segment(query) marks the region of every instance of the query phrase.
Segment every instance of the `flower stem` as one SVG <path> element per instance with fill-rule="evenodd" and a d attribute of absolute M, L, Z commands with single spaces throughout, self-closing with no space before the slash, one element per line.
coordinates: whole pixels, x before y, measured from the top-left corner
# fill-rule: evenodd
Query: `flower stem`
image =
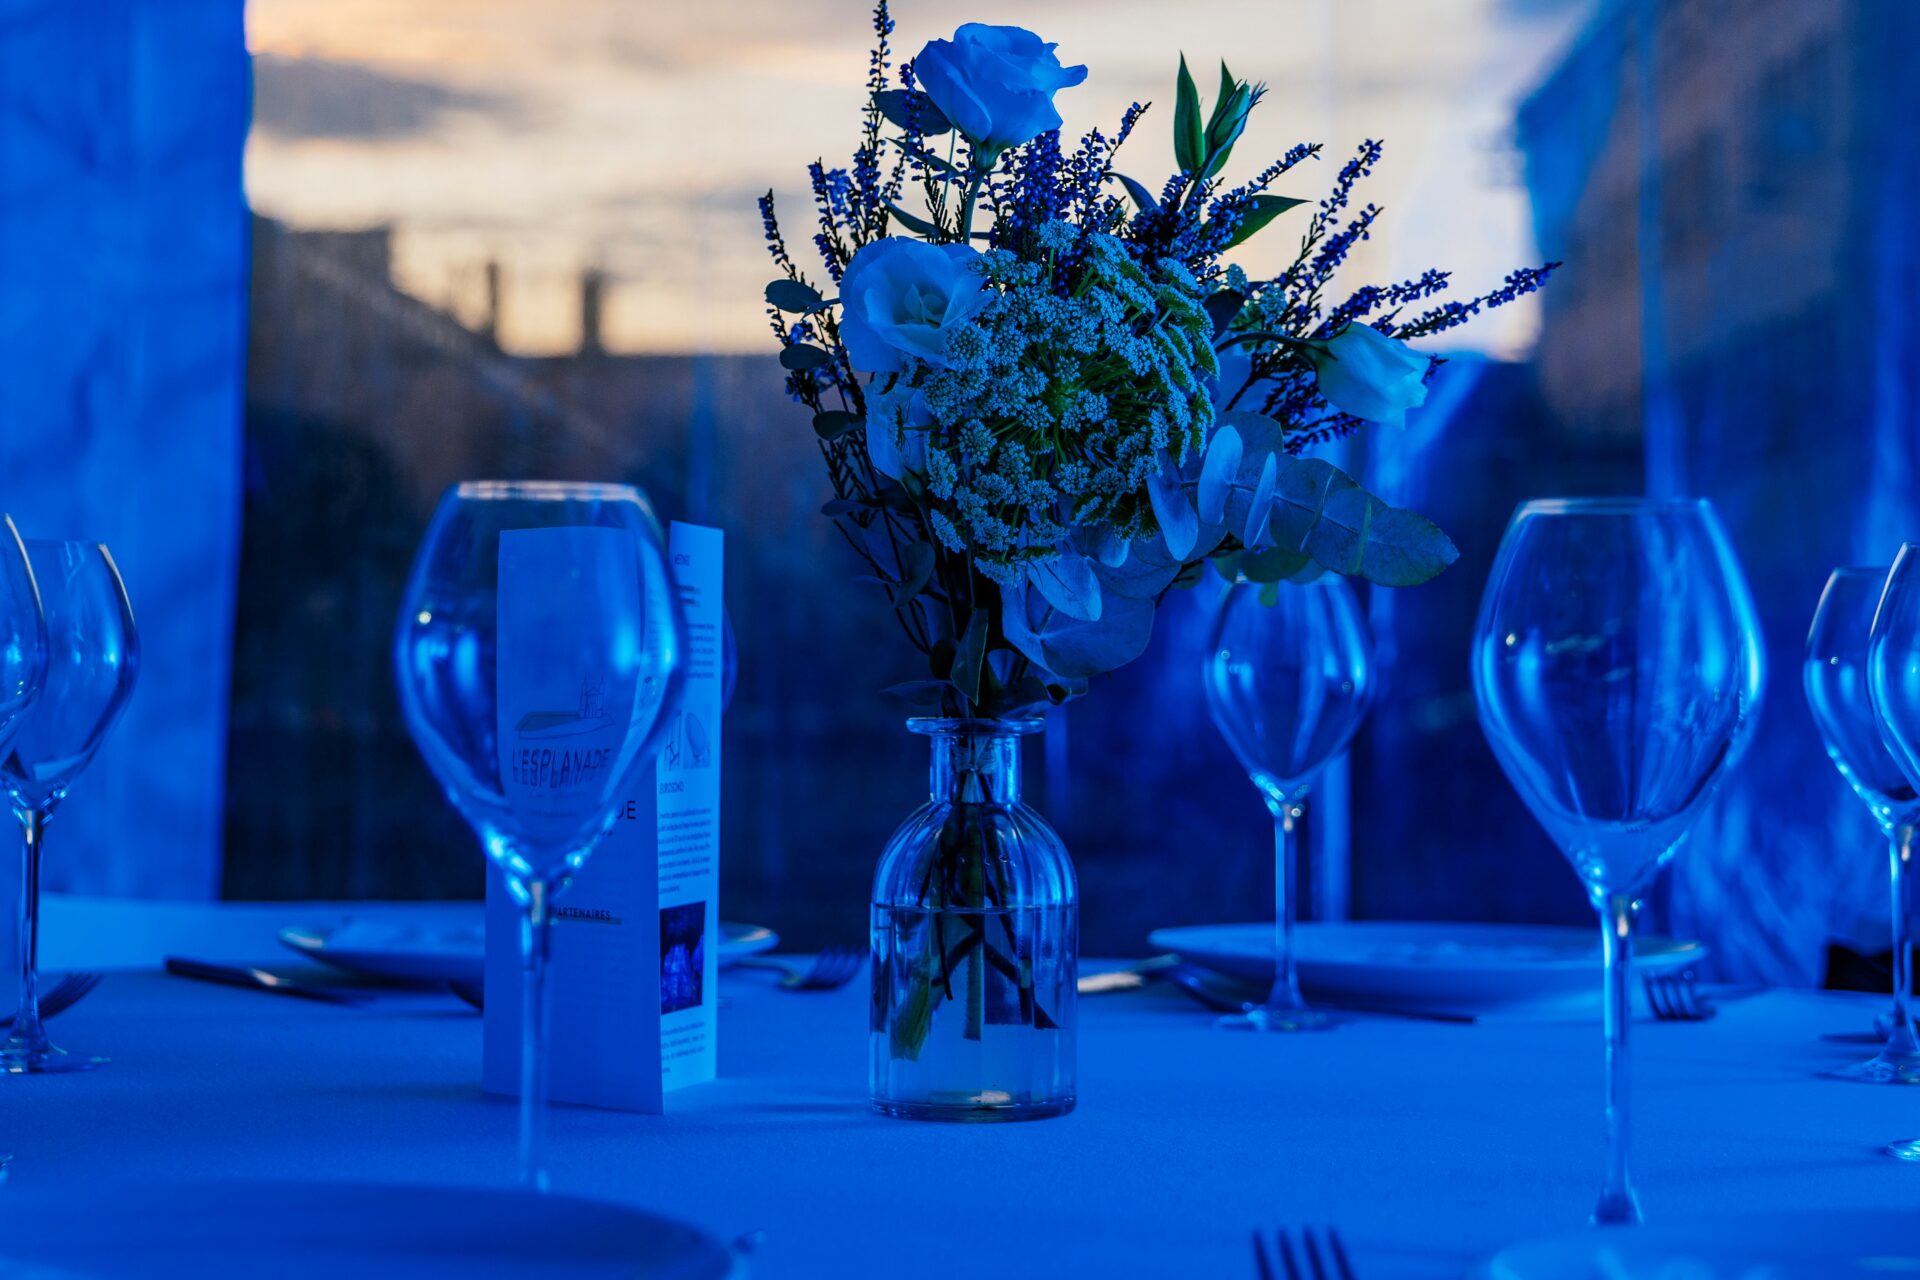
<path fill-rule="evenodd" d="M 958 226 L 958 239 L 961 244 L 971 243 L 972 225 L 979 194 L 988 176 L 997 164 L 998 152 L 975 152 L 970 169 L 968 186 L 962 205 Z"/>

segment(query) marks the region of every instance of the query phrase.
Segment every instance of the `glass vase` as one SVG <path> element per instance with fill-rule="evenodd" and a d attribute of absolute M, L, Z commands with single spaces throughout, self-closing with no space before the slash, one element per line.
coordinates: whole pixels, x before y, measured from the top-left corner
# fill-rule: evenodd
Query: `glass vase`
<path fill-rule="evenodd" d="M 878 864 L 871 903 L 872 999 L 870 1034 L 870 1083 L 873 1106 L 885 1114 L 917 1120 L 986 1121 L 1037 1119 L 1065 1114 L 1075 1105 L 1077 880 L 1066 849 L 1052 827 L 1021 799 L 1020 737 L 1039 730 L 1041 722 L 916 718 L 907 727 L 931 739 L 930 799 L 894 832 Z"/>

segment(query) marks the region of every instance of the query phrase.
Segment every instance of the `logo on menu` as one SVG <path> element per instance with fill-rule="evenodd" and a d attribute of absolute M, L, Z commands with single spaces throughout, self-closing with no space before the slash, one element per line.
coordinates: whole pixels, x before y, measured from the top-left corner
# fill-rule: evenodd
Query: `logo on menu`
<path fill-rule="evenodd" d="M 533 711 L 523 715 L 515 727 L 515 735 L 521 745 L 509 752 L 509 766 L 514 784 L 558 791 L 586 786 L 598 781 L 612 764 L 612 748 L 567 740 L 583 738 L 611 727 L 614 721 L 606 709 L 604 690 L 605 678 L 582 680 L 576 707 L 568 711 Z"/>

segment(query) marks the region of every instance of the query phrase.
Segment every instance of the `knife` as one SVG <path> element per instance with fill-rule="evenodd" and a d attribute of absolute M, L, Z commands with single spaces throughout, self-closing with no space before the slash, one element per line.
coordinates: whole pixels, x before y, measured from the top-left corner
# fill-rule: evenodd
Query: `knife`
<path fill-rule="evenodd" d="M 306 984 L 257 968 L 222 965 L 170 955 L 164 962 L 165 971 L 173 975 L 337 1005 L 356 1005 L 363 1002 L 359 997 L 338 990 Z"/>

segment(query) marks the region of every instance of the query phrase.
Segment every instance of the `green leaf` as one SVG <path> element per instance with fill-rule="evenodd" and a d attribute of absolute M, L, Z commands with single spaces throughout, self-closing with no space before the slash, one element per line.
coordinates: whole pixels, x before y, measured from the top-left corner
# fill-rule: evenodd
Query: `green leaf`
<path fill-rule="evenodd" d="M 830 518 L 871 512 L 872 507 L 869 503 L 855 499 L 835 498 L 824 504 L 821 509 L 821 514 Z"/>
<path fill-rule="evenodd" d="M 1232 290 L 1222 289 L 1209 296 L 1203 306 L 1213 325 L 1213 336 L 1217 339 L 1226 332 L 1245 306 L 1247 300 L 1244 295 Z"/>
<path fill-rule="evenodd" d="M 1307 203 L 1301 199 L 1261 194 L 1251 197 L 1247 207 L 1242 211 L 1240 221 L 1226 247 L 1231 248 L 1246 241 L 1281 214 L 1292 208 Z"/>
<path fill-rule="evenodd" d="M 916 541 L 902 548 L 900 555 L 901 580 L 890 592 L 893 606 L 897 609 L 904 607 L 924 590 L 931 578 L 935 567 L 936 553 L 929 543 Z"/>
<path fill-rule="evenodd" d="M 1116 173 L 1115 176 L 1121 183 L 1141 213 L 1153 213 L 1158 211 L 1160 205 L 1149 190 L 1140 182 L 1123 174 Z"/>
<path fill-rule="evenodd" d="M 976 607 L 972 612 L 965 631 L 960 640 L 955 653 L 950 674 L 951 681 L 968 703 L 973 704 L 979 702 L 981 675 L 985 654 L 990 610 Z"/>
<path fill-rule="evenodd" d="M 831 363 L 832 359 L 830 353 L 819 347 L 801 343 L 794 343 L 782 349 L 779 359 L 780 364 L 791 371 L 800 372 L 816 369 Z"/>
<path fill-rule="evenodd" d="M 937 136 L 949 132 L 953 125 L 925 93 L 905 90 L 885 90 L 874 95 L 874 102 L 883 117 L 901 129 L 916 132 L 923 137 Z"/>
<path fill-rule="evenodd" d="M 1206 129 L 1201 117 L 1199 94 L 1182 54 L 1178 76 L 1176 104 L 1173 126 L 1176 160 L 1181 169 L 1197 177 L 1204 159 Z"/>
<path fill-rule="evenodd" d="M 862 421 L 851 413 L 838 410 L 827 410 L 815 415 L 812 422 L 817 435 L 824 440 L 830 441 L 840 438 Z"/>
<path fill-rule="evenodd" d="M 1234 145 L 1243 132 L 1252 106 L 1252 92 L 1249 86 L 1239 85 L 1217 105 L 1214 119 L 1208 126 L 1205 143 L 1209 157 L 1204 176 L 1210 178 L 1217 174 L 1225 167 Z"/>
<path fill-rule="evenodd" d="M 890 215 L 908 229 L 920 235 L 926 236 L 938 241 L 946 240 L 946 233 L 934 223 L 924 218 L 909 213 L 892 202 L 887 202 L 886 207 Z"/>
<path fill-rule="evenodd" d="M 819 310 L 825 305 L 821 295 L 812 287 L 798 281 L 787 279 L 779 279 L 769 283 L 765 290 L 766 301 L 781 311 L 804 314 Z"/>
<path fill-rule="evenodd" d="M 1220 82 L 1216 104 L 1208 122 L 1208 132 L 1222 120 L 1228 103 L 1237 88 L 1243 87 L 1231 74 L 1223 59 L 1220 66 Z"/>
<path fill-rule="evenodd" d="M 945 710 L 948 695 L 953 692 L 953 687 L 948 680 L 917 680 L 899 683 L 880 690 L 883 695 L 905 703 L 909 708 L 939 712 Z"/>

